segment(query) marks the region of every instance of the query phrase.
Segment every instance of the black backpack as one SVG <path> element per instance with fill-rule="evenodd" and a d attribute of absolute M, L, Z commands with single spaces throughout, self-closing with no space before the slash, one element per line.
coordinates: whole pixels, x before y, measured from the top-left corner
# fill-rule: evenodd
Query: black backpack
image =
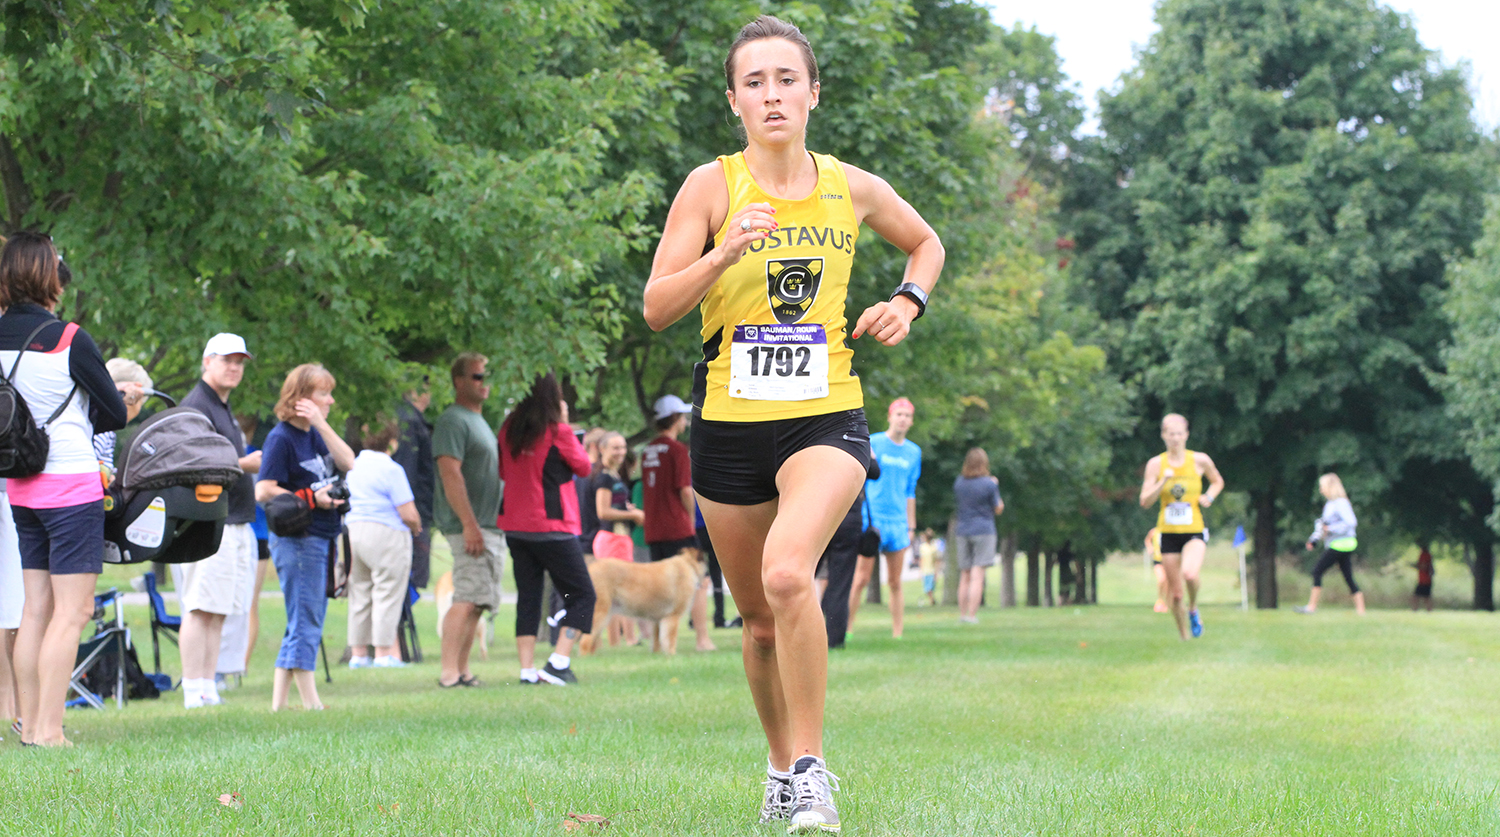
<path fill-rule="evenodd" d="M 58 320 L 49 320 L 36 327 L 25 340 L 10 371 L 0 381 L 0 477 L 7 478 L 29 477 L 41 473 L 45 467 L 50 447 L 50 440 L 45 429 L 61 415 L 76 394 L 76 383 L 65 400 L 40 428 L 36 425 L 29 407 L 13 383 L 18 366 L 31 342 L 44 329 Z"/>

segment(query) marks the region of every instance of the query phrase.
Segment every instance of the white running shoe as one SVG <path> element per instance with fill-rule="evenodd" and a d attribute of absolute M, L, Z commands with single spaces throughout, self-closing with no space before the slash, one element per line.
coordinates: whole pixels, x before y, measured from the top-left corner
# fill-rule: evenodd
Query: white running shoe
<path fill-rule="evenodd" d="M 398 657 L 391 655 L 376 657 L 373 662 L 372 667 L 379 668 L 403 668 L 410 665 Z"/>
<path fill-rule="evenodd" d="M 793 799 L 790 821 L 787 830 L 788 834 L 814 832 L 821 833 L 838 833 L 841 825 L 832 797 L 832 792 L 838 789 L 839 778 L 827 770 L 824 760 L 815 756 L 804 756 L 798 759 L 793 769 L 791 784 Z"/>
<path fill-rule="evenodd" d="M 371 657 L 363 656 L 352 656 L 349 661 L 348 666 L 351 669 L 362 669 L 372 667 L 373 662 Z"/>
<path fill-rule="evenodd" d="M 791 774 L 777 772 L 768 768 L 766 778 L 764 782 L 765 794 L 759 820 L 761 824 L 790 818 L 793 800 L 791 785 Z"/>

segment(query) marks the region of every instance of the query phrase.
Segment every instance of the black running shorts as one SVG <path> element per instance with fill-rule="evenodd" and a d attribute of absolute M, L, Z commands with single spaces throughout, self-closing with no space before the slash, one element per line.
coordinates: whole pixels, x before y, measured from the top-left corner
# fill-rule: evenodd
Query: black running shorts
<path fill-rule="evenodd" d="M 778 498 L 776 476 L 783 464 L 795 453 L 814 446 L 826 445 L 845 451 L 864 468 L 868 467 L 871 456 L 869 431 L 863 408 L 809 417 L 753 422 L 726 422 L 694 417 L 690 440 L 693 489 L 710 501 L 731 505 L 757 505 Z"/>
<path fill-rule="evenodd" d="M 1184 546 L 1192 540 L 1205 540 L 1203 532 L 1177 533 L 1170 533 L 1164 532 L 1160 534 L 1161 542 L 1160 550 L 1163 555 L 1168 554 L 1181 553 Z"/>

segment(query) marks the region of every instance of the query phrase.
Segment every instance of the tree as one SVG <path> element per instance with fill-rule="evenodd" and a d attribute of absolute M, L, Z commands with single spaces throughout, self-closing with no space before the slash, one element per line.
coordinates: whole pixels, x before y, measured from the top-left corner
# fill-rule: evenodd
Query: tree
<path fill-rule="evenodd" d="M 1472 465 L 1465 480 L 1453 481 L 1451 473 L 1431 474 L 1420 484 L 1432 491 L 1458 485 L 1466 488 L 1458 498 L 1442 497 L 1428 507 L 1446 512 L 1435 519 L 1449 521 L 1454 510 L 1465 512 L 1457 523 L 1466 524 L 1456 539 L 1474 545 L 1475 609 L 1493 610 L 1494 534 L 1500 530 L 1500 517 L 1494 514 L 1494 497 L 1500 493 L 1500 334 L 1495 327 L 1500 320 L 1500 201 L 1492 198 L 1484 229 L 1472 259 L 1456 264 L 1450 272 L 1450 287 L 1443 307 L 1452 325 L 1452 343 L 1445 351 L 1446 373 L 1442 380 L 1449 415 L 1460 431 L 1455 441 Z M 1476 518 L 1488 524 L 1487 530 Z"/>
<path fill-rule="evenodd" d="M 1249 489 L 1255 514 L 1257 605 L 1275 608 L 1278 516 L 1298 505 L 1318 471 L 1337 468 L 1354 494 L 1383 497 L 1411 452 L 1410 429 L 1440 399 L 1427 379 L 1448 329 L 1437 304 L 1448 255 L 1466 252 L 1475 236 L 1481 203 L 1480 144 L 1463 79 L 1421 46 L 1407 18 L 1363 0 L 1166 0 L 1158 8 L 1159 31 L 1116 95 L 1102 99 L 1103 141 L 1075 168 L 1071 196 L 1091 303 L 1116 327 L 1113 358 L 1120 373 L 1140 388 L 1141 440 L 1154 436 L 1155 419 L 1170 409 L 1192 418 L 1193 441 L 1211 451 L 1233 489 Z"/>
<path fill-rule="evenodd" d="M 6 5 L 5 87 L 0 87 L 0 150 L 9 226 L 45 229 L 63 244 L 81 279 L 63 314 L 86 322 L 108 350 L 140 358 L 168 387 L 192 380 L 203 339 L 221 328 L 245 333 L 258 356 L 239 398 L 245 409 L 264 408 L 288 366 L 322 359 L 340 379 L 340 402 L 368 415 L 421 372 L 442 370 L 457 349 L 476 348 L 495 358 L 501 395 L 516 395 L 542 368 L 574 373 L 597 366 L 622 317 L 614 290 L 594 282 L 601 265 L 647 243 L 643 215 L 657 191 L 649 172 L 604 170 L 622 117 L 649 143 L 669 130 L 655 108 L 671 80 L 658 56 L 638 43 L 612 43 L 615 4 L 584 0 L 466 3 L 453 1 L 416 4 L 128 3 Z"/>

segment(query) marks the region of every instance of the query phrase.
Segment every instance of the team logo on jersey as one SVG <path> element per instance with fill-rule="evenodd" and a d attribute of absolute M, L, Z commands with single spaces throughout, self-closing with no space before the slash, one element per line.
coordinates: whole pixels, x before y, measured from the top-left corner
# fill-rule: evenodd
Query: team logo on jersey
<path fill-rule="evenodd" d="M 817 295 L 823 273 L 824 258 L 775 259 L 767 261 L 768 301 L 777 321 L 782 324 L 794 324 L 806 315 Z"/>
<path fill-rule="evenodd" d="M 1170 492 L 1174 499 L 1180 501 L 1186 492 L 1186 487 L 1181 483 L 1176 483 L 1171 487 Z"/>

